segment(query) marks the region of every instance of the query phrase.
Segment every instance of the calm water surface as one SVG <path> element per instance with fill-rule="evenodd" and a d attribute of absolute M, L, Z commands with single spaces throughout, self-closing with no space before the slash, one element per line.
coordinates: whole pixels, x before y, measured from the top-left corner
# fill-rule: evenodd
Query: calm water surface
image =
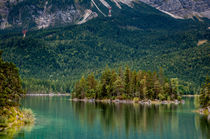
<path fill-rule="evenodd" d="M 147 139 L 162 138 L 169 139 L 167 138 L 179 139 L 199 139 L 206 138 L 210 139 L 210 122 L 207 117 L 201 116 L 191 111 L 198 107 L 197 100 L 194 98 L 186 98 L 186 103 L 178 105 L 159 105 L 144 106 L 136 104 L 111 104 L 95 103 L 73 102 L 69 101 L 69 97 L 30 97 L 26 97 L 22 102 L 22 107 L 31 108 L 36 116 L 35 126 L 23 128 L 20 132 L 15 134 L 13 138 L 38 139 L 53 139 L 62 138 L 67 139 L 71 138 L 80 139 L 104 138 L 123 139 L 142 138 Z"/>

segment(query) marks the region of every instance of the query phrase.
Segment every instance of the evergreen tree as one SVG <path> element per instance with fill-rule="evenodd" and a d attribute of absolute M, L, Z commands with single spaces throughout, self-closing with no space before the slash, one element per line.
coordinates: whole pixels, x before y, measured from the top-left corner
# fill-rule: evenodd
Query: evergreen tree
<path fill-rule="evenodd" d="M 87 91 L 86 96 L 90 98 L 96 98 L 97 88 L 97 83 L 98 85 L 97 81 L 96 81 L 94 76 L 92 72 L 91 74 L 89 74 L 86 80 L 87 84 Z"/>
<path fill-rule="evenodd" d="M 115 82 L 114 83 L 114 91 L 116 95 L 116 96 L 120 96 L 125 92 L 124 87 L 125 89 L 124 84 L 124 83 L 121 77 L 118 76 Z"/>
<path fill-rule="evenodd" d="M 131 81 L 130 74 L 130 70 L 128 66 L 126 66 L 124 77 L 125 79 L 124 83 L 125 81 L 125 93 L 129 96 L 131 96 Z"/>
<path fill-rule="evenodd" d="M 210 80 L 208 76 L 207 75 L 206 80 L 202 87 L 200 91 L 200 103 L 201 107 L 206 107 L 210 106 Z"/>
<path fill-rule="evenodd" d="M 2 52 L 0 50 L 0 109 L 1 111 L 2 107 L 13 106 L 18 106 L 19 104 L 19 100 L 24 93 L 23 89 L 22 88 L 21 81 L 19 75 L 18 70 L 14 64 L 12 63 L 4 62 L 1 57 Z"/>

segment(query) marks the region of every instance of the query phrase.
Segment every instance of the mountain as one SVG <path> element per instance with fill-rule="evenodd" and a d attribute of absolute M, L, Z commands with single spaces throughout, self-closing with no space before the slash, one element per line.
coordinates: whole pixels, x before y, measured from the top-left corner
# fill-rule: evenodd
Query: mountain
<path fill-rule="evenodd" d="M 141 0 L 141 1 L 146 3 L 153 7 L 154 7 L 172 16 L 173 17 L 181 19 L 189 18 L 193 18 L 194 16 L 199 17 L 206 17 L 210 19 L 210 1 L 208 0 Z"/>
<path fill-rule="evenodd" d="M 108 16 L 109 10 L 110 9 L 112 15 L 124 8 L 128 7 L 133 8 L 139 3 L 143 2 L 150 5 L 163 12 L 175 18 L 183 19 L 184 18 L 193 18 L 194 16 L 199 17 L 205 17 L 209 18 L 210 12 L 210 2 L 207 0 L 161 0 L 61 0 L 1 0 L 0 5 L 0 29 L 10 28 L 33 29 L 38 29 L 65 25 L 80 24 L 87 22 L 87 21 L 100 16 Z"/>
<path fill-rule="evenodd" d="M 82 19 L 75 21 L 76 25 L 56 25 L 55 27 L 49 26 L 49 28 L 36 30 L 36 26 L 34 23 L 23 38 L 22 28 L 0 30 L 0 49 L 3 50 L 3 60 L 14 62 L 18 66 L 22 78 L 24 82 L 22 86 L 26 88 L 31 92 L 35 91 L 60 92 L 70 92 L 75 81 L 91 72 L 99 75 L 101 70 L 107 65 L 113 68 L 117 68 L 121 66 L 128 65 L 134 69 L 157 71 L 162 67 L 166 75 L 171 78 L 179 78 L 181 83 L 185 84 L 189 90 L 194 88 L 198 88 L 202 82 L 209 73 L 209 48 L 210 44 L 209 40 L 210 36 L 210 20 L 203 18 L 203 23 L 195 19 L 188 19 L 184 20 L 176 19 L 146 4 L 139 2 L 134 4 L 130 3 L 120 4 L 121 9 L 114 2 L 108 1 L 111 6 L 111 16 L 109 16 L 109 9 L 99 1 L 93 0 L 104 14 L 100 13 L 97 8 L 93 6 L 91 11 L 99 16 L 82 24 L 77 24 L 87 19 L 86 13 L 80 15 Z M 83 1 L 84 8 L 88 2 Z M 56 11 L 62 8 L 51 8 Z M 25 22 L 21 24 L 27 24 L 27 17 Z M 63 24 L 63 22 L 58 23 Z"/>

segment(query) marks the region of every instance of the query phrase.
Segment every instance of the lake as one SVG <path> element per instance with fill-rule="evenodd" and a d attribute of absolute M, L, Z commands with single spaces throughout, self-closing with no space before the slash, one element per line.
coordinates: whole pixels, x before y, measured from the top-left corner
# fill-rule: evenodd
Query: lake
<path fill-rule="evenodd" d="M 162 138 L 169 139 L 167 138 L 178 139 L 191 139 L 210 138 L 210 121 L 207 117 L 191 112 L 199 106 L 196 98 L 185 98 L 185 104 L 181 104 L 177 105 L 173 104 L 167 105 L 154 105 L 126 104 L 112 104 L 96 103 L 74 102 L 69 101 L 69 96 L 64 96 L 60 97 L 56 96 L 52 97 L 44 96 L 29 96 L 22 100 L 22 107 L 31 108 L 35 114 L 36 118 L 36 123 L 32 126 L 26 127 L 22 129 L 14 135 L 14 138 L 37 139 L 55 139 L 59 138 L 68 139 L 72 138 L 79 139 L 105 138 L 122 139 L 143 138 L 147 139 Z"/>

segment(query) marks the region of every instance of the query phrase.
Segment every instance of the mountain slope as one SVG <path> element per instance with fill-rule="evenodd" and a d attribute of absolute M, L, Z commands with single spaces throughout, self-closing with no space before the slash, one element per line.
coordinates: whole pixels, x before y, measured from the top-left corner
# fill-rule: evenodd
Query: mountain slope
<path fill-rule="evenodd" d="M 99 73 L 107 64 L 115 68 L 126 64 L 130 65 L 133 69 L 137 69 L 157 71 L 162 66 L 168 77 L 178 77 L 182 80 L 194 83 L 198 86 L 209 72 L 209 43 L 210 33 L 207 29 L 210 25 L 207 19 L 201 22 L 190 20 L 177 20 L 143 3 L 139 3 L 130 7 L 126 5 L 122 5 L 122 9 L 118 11 L 118 7 L 113 8 L 112 17 L 105 17 L 101 15 L 97 18 L 95 18 L 84 24 L 62 27 L 38 30 L 28 32 L 25 38 L 22 37 L 22 33 L 9 30 L 2 30 L 0 33 L 0 49 L 4 50 L 3 59 L 14 62 L 20 69 L 21 76 L 25 81 L 30 83 L 25 83 L 28 89 L 35 84 L 33 79 L 52 80 L 43 83 L 42 81 L 38 82 L 40 89 L 46 83 L 49 87 L 50 82 L 56 83 L 58 89 L 55 91 L 69 91 L 75 80 L 79 79 L 81 75 L 93 72 Z M 197 47 L 198 40 L 209 40 L 201 46 Z M 62 85 L 71 87 L 67 88 Z M 50 89 L 55 88 L 51 86 Z"/>
<path fill-rule="evenodd" d="M 143 6 L 142 2 L 150 5 L 163 12 L 168 14 L 173 17 L 178 18 L 192 18 L 193 16 L 202 17 L 209 17 L 210 9 L 210 3 L 206 0 L 201 0 L 197 1 L 191 0 L 169 0 L 165 1 L 149 0 L 82 0 L 80 1 L 74 0 L 16 0 L 2 0 L 0 3 L 0 29 L 10 28 L 14 28 L 25 29 L 29 30 L 32 29 L 39 29 L 43 28 L 59 26 L 77 24 L 81 24 L 86 22 L 94 18 L 102 16 L 107 17 L 109 16 L 109 9 L 111 14 L 111 16 L 128 8 L 133 8 L 135 12 L 135 7 L 140 5 L 145 8 L 149 6 Z M 138 15 L 138 11 L 134 14 Z"/>

